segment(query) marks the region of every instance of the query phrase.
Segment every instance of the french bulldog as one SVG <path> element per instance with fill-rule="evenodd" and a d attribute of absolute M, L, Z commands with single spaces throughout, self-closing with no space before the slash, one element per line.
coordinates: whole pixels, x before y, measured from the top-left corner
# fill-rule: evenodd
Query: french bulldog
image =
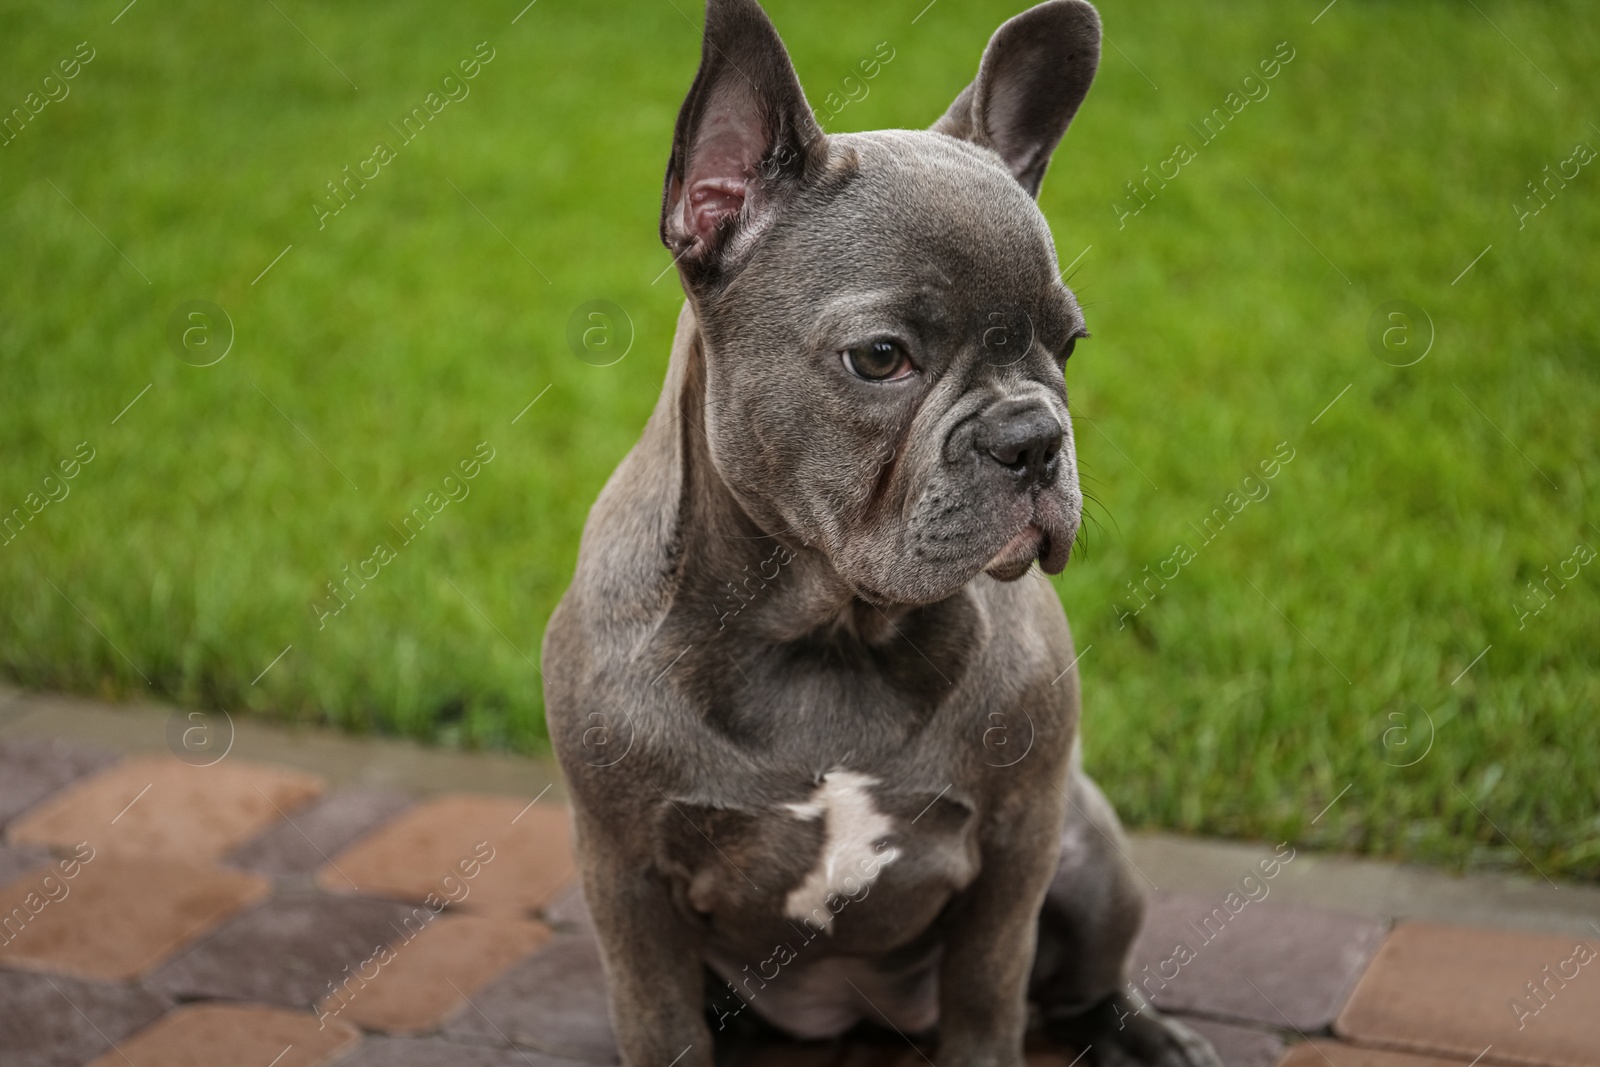
<path fill-rule="evenodd" d="M 1004 23 L 986 46 L 973 81 L 929 130 L 823 134 L 775 29 L 755 0 L 709 0 L 700 67 L 675 126 L 659 228 L 686 290 L 662 394 L 639 441 L 610 478 L 588 517 L 573 583 L 550 620 L 543 648 L 548 724 L 572 797 L 584 892 L 598 936 L 621 1061 L 629 1067 L 711 1067 L 722 1038 L 752 1021 L 799 1038 L 832 1038 L 864 1022 L 909 1036 L 937 1034 L 938 1067 L 1020 1067 L 1030 1017 L 1092 1064 L 1218 1065 L 1208 1044 L 1124 990 L 1126 959 L 1144 909 L 1113 809 L 1081 768 L 1076 652 L 1058 596 L 1032 565 L 1061 572 L 1078 533 L 1081 505 L 1063 370 L 1086 326 L 1035 200 L 1052 154 L 1089 89 L 1100 52 L 1100 19 L 1085 0 L 1050 0 Z"/>

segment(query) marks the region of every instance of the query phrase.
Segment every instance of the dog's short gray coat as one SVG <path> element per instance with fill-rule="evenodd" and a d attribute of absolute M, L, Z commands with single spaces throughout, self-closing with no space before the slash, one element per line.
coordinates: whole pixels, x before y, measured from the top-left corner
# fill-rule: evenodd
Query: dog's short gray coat
<path fill-rule="evenodd" d="M 939 1067 L 1018 1067 L 1030 998 L 1059 1038 L 1088 1048 L 1089 1063 L 1215 1064 L 1203 1042 L 1122 993 L 1123 966 L 1143 905 L 1118 848 L 1121 827 L 1077 759 L 1079 688 L 1071 636 L 1057 595 L 1030 564 L 1059 572 L 1076 537 L 1081 507 L 1064 384 L 1064 361 L 1085 327 L 1034 199 L 1051 154 L 1088 90 L 1099 58 L 1099 17 L 1084 0 L 1051 0 L 1004 24 L 985 50 L 976 78 L 931 130 L 824 135 L 815 123 L 778 35 L 754 0 L 710 0 L 701 68 L 677 121 L 660 225 L 687 292 L 661 397 L 639 441 L 608 482 L 588 519 L 574 582 L 550 622 L 544 646 L 548 719 L 574 802 L 585 893 L 599 932 L 621 1054 L 628 1067 L 710 1066 L 717 1035 L 754 1018 L 801 1036 L 831 1036 L 862 1020 L 911 1032 L 939 1028 Z"/>

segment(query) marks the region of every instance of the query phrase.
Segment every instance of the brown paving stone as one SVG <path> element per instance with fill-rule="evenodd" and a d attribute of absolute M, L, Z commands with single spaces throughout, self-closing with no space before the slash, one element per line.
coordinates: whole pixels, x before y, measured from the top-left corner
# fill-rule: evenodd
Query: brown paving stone
<path fill-rule="evenodd" d="M 576 877 L 568 808 L 500 797 L 452 794 L 421 803 L 336 856 L 317 876 L 318 884 L 333 892 L 352 892 L 351 881 L 364 893 L 420 902 L 455 900 L 454 907 L 499 918 L 531 918 Z"/>
<path fill-rule="evenodd" d="M 46 873 L 44 869 L 51 861 L 51 854 L 48 850 L 34 846 L 22 846 L 16 847 L 0 845 L 0 887 L 26 874 L 38 871 L 40 875 Z"/>
<path fill-rule="evenodd" d="M 308 1009 L 349 973 L 372 969 L 371 961 L 392 941 L 404 940 L 407 930 L 422 930 L 431 922 L 427 909 L 392 901 L 304 892 L 279 895 L 229 920 L 153 971 L 144 981 L 147 987 L 179 1000 L 212 997 Z"/>
<path fill-rule="evenodd" d="M 1392 1051 L 1354 1046 L 1327 1040 L 1316 1040 L 1292 1045 L 1280 1063 L 1280 1067 L 1465 1067 L 1465 1061 L 1414 1055 Z"/>
<path fill-rule="evenodd" d="M 470 998 L 504 970 L 540 947 L 551 936 L 548 928 L 537 922 L 444 914 L 410 938 L 391 939 L 389 955 L 381 957 L 319 1003 L 318 1011 L 356 1024 L 365 1029 L 397 1034 L 415 1034 L 434 1030 L 452 1012 L 467 1007 L 462 997 Z"/>
<path fill-rule="evenodd" d="M 146 991 L 130 986 L 86 982 L 60 975 L 53 976 L 0 970 L 0 1061 L 8 1067 L 78 1067 L 131 1032 L 159 1018 L 170 1007 L 166 1001 Z"/>
<path fill-rule="evenodd" d="M 607 996 L 597 946 L 590 938 L 577 934 L 554 935 L 542 949 L 507 971 L 472 998 L 472 1010 L 456 1014 L 444 1027 L 445 1037 L 487 1043 L 509 1041 L 516 1045 L 574 1059 L 604 1063 L 614 1062 L 617 1056 L 615 1038 L 609 1021 Z"/>
<path fill-rule="evenodd" d="M 129 1063 L 144 1067 L 215 1067 L 220 1064 L 283 1067 L 317 1067 L 329 1063 L 361 1040 L 357 1028 L 334 1020 L 321 1027 L 313 1015 L 254 1005 L 221 1005 L 205 1004 L 180 1008 L 118 1044 L 118 1048 L 101 1055 L 86 1067 L 128 1067 Z"/>
<path fill-rule="evenodd" d="M 1600 1067 L 1600 936 L 1580 940 L 1423 923 L 1402 923 L 1388 937 L 1339 1018 L 1334 1032 L 1355 1041 L 1472 1059 L 1492 1045 L 1485 1060 L 1570 1067 Z M 1527 989 L 1531 981 L 1544 991 L 1542 1002 Z M 1518 1013 L 1511 1005 L 1521 1002 L 1527 1013 Z"/>
<path fill-rule="evenodd" d="M 0 917 L 16 917 L 19 909 L 30 918 L 6 933 L 10 940 L 0 947 L 0 967 L 26 968 L 107 980 L 134 978 L 173 951 L 269 891 L 267 881 L 251 875 L 166 857 L 141 857 L 79 853 L 87 859 L 76 865 L 74 877 L 67 878 L 58 860 L 53 889 L 40 873 L 26 875 L 0 888 Z"/>
<path fill-rule="evenodd" d="M 191 860 L 212 859 L 280 819 L 280 811 L 291 812 L 317 795 L 321 789 L 318 779 L 305 773 L 227 760 L 209 767 L 193 767 L 169 756 L 133 758 L 75 783 L 11 823 L 8 836 L 12 842 L 68 848 L 86 840 L 100 850 L 126 853 L 176 855 Z"/>
<path fill-rule="evenodd" d="M 1226 905 L 1227 894 L 1205 897 L 1180 894 L 1154 894 L 1133 953 L 1129 977 L 1159 1010 L 1315 1032 L 1330 1026 L 1384 935 L 1384 924 L 1368 918 L 1317 909 L 1280 905 L 1268 898 L 1254 903 L 1235 895 L 1233 911 Z"/>
<path fill-rule="evenodd" d="M 17 816 L 80 777 L 103 769 L 115 763 L 121 757 L 116 752 L 98 747 L 50 739 L 46 740 L 17 740 L 0 742 L 0 829 Z"/>
<path fill-rule="evenodd" d="M 389 821 L 414 802 L 407 794 L 388 790 L 349 789 L 330 794 L 286 816 L 228 854 L 226 864 L 278 879 L 311 875 L 328 864 L 330 858 L 362 836 Z"/>
<path fill-rule="evenodd" d="M 586 1063 L 529 1050 L 464 1045 L 437 1038 L 418 1039 L 373 1037 L 365 1040 L 351 1056 L 338 1062 L 338 1067 L 589 1067 Z"/>

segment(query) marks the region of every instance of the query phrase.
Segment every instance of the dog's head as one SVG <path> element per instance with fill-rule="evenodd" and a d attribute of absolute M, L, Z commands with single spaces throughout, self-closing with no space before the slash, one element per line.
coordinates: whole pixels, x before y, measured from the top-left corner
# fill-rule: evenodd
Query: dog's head
<path fill-rule="evenodd" d="M 754 0 L 709 0 L 701 68 L 679 116 L 666 181 L 661 229 L 699 318 L 705 355 L 705 431 L 713 464 L 746 511 L 770 532 L 817 548 L 861 595 L 880 603 L 926 604 L 952 594 L 982 571 L 1006 581 L 1020 577 L 1037 557 L 1051 574 L 1063 568 L 1078 529 L 1081 505 L 1063 375 L 1066 359 L 1086 329 L 1076 301 L 1062 280 L 1048 225 L 1034 201 L 1050 157 L 1088 90 L 1098 63 L 1101 26 L 1085 0 L 1052 0 L 1009 20 L 991 38 L 974 80 L 930 130 L 825 135 L 818 125 L 777 32 Z"/>

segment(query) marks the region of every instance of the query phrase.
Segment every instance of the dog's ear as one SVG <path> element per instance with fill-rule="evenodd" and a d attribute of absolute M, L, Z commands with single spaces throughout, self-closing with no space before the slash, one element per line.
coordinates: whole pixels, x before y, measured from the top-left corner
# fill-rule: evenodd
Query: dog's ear
<path fill-rule="evenodd" d="M 1085 0 L 1050 0 L 1012 18 L 996 31 L 984 52 L 976 79 L 964 89 L 932 129 L 995 150 L 1027 192 L 1036 198 L 1049 160 L 1087 93 L 1099 63 L 1101 28 L 1096 10 Z"/>
<path fill-rule="evenodd" d="M 716 278 L 734 267 L 796 187 L 826 160 L 825 138 L 815 120 L 781 39 L 756 0 L 708 0 L 701 66 L 678 117 L 666 177 L 660 231 L 662 239 L 692 283 Z"/>

